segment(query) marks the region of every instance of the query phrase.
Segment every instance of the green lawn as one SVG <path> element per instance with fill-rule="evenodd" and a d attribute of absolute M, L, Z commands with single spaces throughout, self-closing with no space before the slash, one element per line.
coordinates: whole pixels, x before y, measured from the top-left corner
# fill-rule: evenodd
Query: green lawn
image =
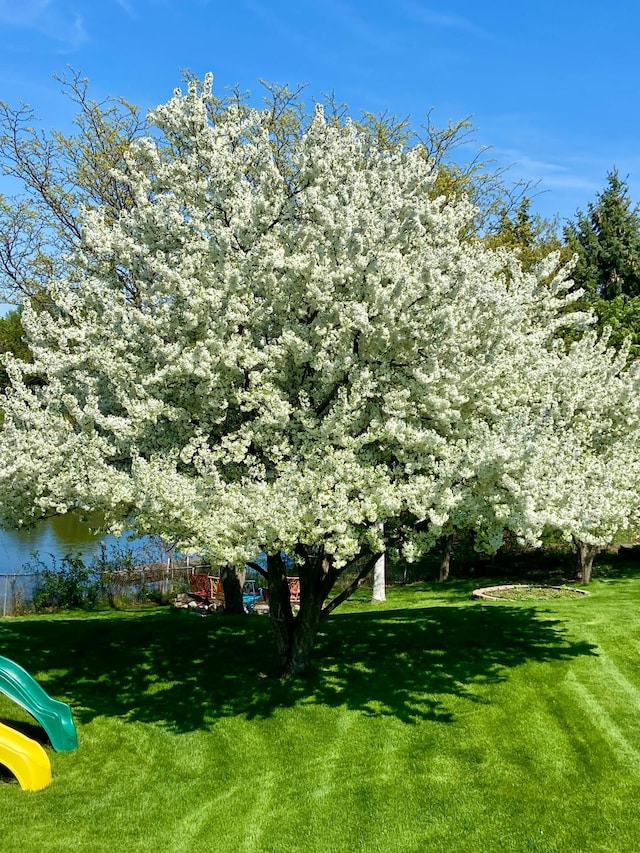
<path fill-rule="evenodd" d="M 270 677 L 272 648 L 268 619 L 204 617 L 164 610 L 0 620 L 0 652 L 26 667 L 53 696 L 71 704 L 79 727 L 80 749 L 73 753 L 52 755 L 53 785 L 38 793 L 25 793 L 7 774 L 0 780 L 0 849 L 2 853 L 76 850 L 110 853 L 137 851 L 245 853 L 363 851 L 381 853 L 532 851 L 637 853 L 640 848 L 640 578 L 629 572 L 593 582 L 589 598 L 538 603 L 473 602 L 469 582 L 391 589 L 386 604 L 371 607 L 363 593 L 331 617 L 320 638 L 313 671 L 306 679 L 284 683 Z M 0 697 L 0 718 L 34 735 L 39 731 L 28 716 L 4 697 Z"/>

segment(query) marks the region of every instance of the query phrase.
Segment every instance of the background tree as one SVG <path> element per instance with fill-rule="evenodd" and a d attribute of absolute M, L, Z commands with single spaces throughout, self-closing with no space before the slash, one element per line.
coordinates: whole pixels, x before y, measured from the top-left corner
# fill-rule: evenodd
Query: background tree
<path fill-rule="evenodd" d="M 426 158 L 434 170 L 435 180 L 431 191 L 434 197 L 442 195 L 449 199 L 464 197 L 473 205 L 474 213 L 467 226 L 468 234 L 488 238 L 501 230 L 505 222 L 517 217 L 520 209 L 528 210 L 537 185 L 529 181 L 509 181 L 509 166 L 499 166 L 490 156 L 490 146 L 477 148 L 474 137 L 474 128 L 469 118 L 449 122 L 444 128 L 437 127 L 432 121 L 430 112 L 421 131 L 406 139 L 405 143 L 420 144 Z M 536 226 L 541 234 L 543 229 L 538 223 L 543 221 L 536 218 Z M 473 152 L 470 157 L 464 155 L 469 149 Z M 557 246 L 549 246 L 549 252 Z"/>
<path fill-rule="evenodd" d="M 66 134 L 56 130 L 48 132 L 38 129 L 36 116 L 31 108 L 24 105 L 16 109 L 0 101 L 0 170 L 19 185 L 19 196 L 10 198 L 0 196 L 0 288 L 6 301 L 21 302 L 25 297 L 39 299 L 44 285 L 51 277 L 62 276 L 66 273 L 66 256 L 78 248 L 87 249 L 82 240 L 81 209 L 100 207 L 107 219 L 114 220 L 133 203 L 127 182 L 119 177 L 126 168 L 126 152 L 146 131 L 146 122 L 138 107 L 121 98 L 108 98 L 99 102 L 88 97 L 88 81 L 75 71 L 68 76 L 57 77 L 65 93 L 77 107 L 74 132 Z"/>
<path fill-rule="evenodd" d="M 5 315 L 0 318 L 0 354 L 3 355 L 9 353 L 24 362 L 29 362 L 31 359 L 31 354 L 25 341 L 24 332 L 21 321 L 21 313 L 20 309 L 15 309 L 10 311 Z M 9 383 L 8 376 L 4 367 L 0 367 L 0 388 L 5 389 Z"/>
<path fill-rule="evenodd" d="M 637 357 L 640 341 L 640 210 L 632 205 L 627 184 L 615 169 L 607 175 L 608 185 L 587 208 L 586 212 L 578 211 L 575 221 L 568 223 L 564 231 L 567 248 L 576 255 L 577 261 L 573 274 L 576 284 L 585 290 L 584 305 L 595 311 L 600 329 L 611 328 L 610 343 L 620 348 L 628 335 L 632 341 L 629 358 Z"/>
<path fill-rule="evenodd" d="M 601 547 L 634 539 L 640 526 L 640 399 L 638 395 L 640 373 L 637 364 L 628 369 L 626 347 L 617 351 L 607 345 L 607 339 L 592 331 L 570 344 L 567 351 L 558 353 L 558 369 L 547 374 L 547 381 L 538 387 L 540 406 L 519 415 L 526 426 L 519 435 L 521 448 L 513 448 L 507 435 L 504 440 L 504 452 L 512 451 L 504 485 L 513 495 L 520 494 L 521 502 L 513 515 L 511 529 L 517 531 L 514 514 L 521 513 L 526 524 L 545 532 L 561 532 L 565 540 L 575 545 L 578 561 L 577 578 L 584 583 L 590 582 L 594 556 Z"/>
<path fill-rule="evenodd" d="M 578 211 L 575 222 L 568 223 L 564 232 L 568 247 L 578 255 L 573 277 L 577 284 L 585 289 L 589 297 L 610 300 L 623 294 L 630 297 L 640 296 L 640 214 L 637 206 L 633 207 L 629 194 L 627 182 L 621 179 L 615 169 L 607 175 L 608 186 L 597 197 L 597 201 L 588 205 L 586 213 Z"/>
<path fill-rule="evenodd" d="M 531 211 L 532 198 L 524 195 L 514 208 L 502 207 L 493 226 L 485 238 L 487 245 L 494 248 L 503 247 L 516 252 L 524 269 L 529 270 L 546 259 L 551 252 L 558 252 L 562 263 L 567 263 L 571 257 L 571 251 L 563 244 L 558 232 L 557 222 L 547 220 Z"/>

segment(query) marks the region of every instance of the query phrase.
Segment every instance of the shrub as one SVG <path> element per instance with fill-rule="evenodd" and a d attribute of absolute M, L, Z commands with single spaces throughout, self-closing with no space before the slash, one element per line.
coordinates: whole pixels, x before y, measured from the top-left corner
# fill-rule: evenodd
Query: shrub
<path fill-rule="evenodd" d="M 53 567 L 47 567 L 36 553 L 28 566 L 37 576 L 32 599 L 34 610 L 39 611 L 81 608 L 94 605 L 98 597 L 98 588 L 96 583 L 92 581 L 91 574 L 80 554 L 67 554 L 60 561 L 52 554 Z"/>

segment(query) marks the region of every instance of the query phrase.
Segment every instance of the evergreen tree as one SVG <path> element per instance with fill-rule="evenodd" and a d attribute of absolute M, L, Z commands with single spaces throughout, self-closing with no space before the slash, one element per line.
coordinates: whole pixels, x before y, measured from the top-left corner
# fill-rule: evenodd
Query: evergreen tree
<path fill-rule="evenodd" d="M 574 273 L 575 282 L 585 289 L 588 299 L 595 302 L 599 299 L 610 301 L 620 296 L 635 297 L 640 296 L 640 213 L 638 206 L 632 207 L 627 182 L 621 179 L 615 167 L 608 175 L 608 187 L 597 196 L 597 201 L 588 205 L 586 213 L 579 211 L 575 222 L 569 223 L 565 229 L 565 236 L 568 246 L 577 256 L 577 263 Z"/>
<path fill-rule="evenodd" d="M 627 182 L 621 179 L 615 169 L 608 176 L 608 186 L 588 208 L 586 213 L 579 211 L 575 222 L 569 223 L 565 229 L 566 247 L 576 255 L 577 261 L 573 276 L 576 284 L 584 289 L 583 305 L 593 310 L 597 316 L 597 327 L 601 330 L 608 329 L 610 343 L 619 349 L 629 339 L 628 357 L 631 361 L 640 355 L 640 211 L 637 205 L 632 207 Z"/>

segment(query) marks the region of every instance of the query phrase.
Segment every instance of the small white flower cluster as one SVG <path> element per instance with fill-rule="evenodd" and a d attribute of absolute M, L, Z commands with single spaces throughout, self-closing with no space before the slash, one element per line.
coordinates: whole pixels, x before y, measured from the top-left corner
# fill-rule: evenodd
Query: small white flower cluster
<path fill-rule="evenodd" d="M 320 544 L 342 565 L 366 547 L 380 548 L 380 523 L 406 520 L 406 555 L 415 557 L 452 529 L 473 529 L 480 547 L 495 551 L 505 528 L 534 544 L 548 527 L 599 544 L 638 524 L 640 421 L 639 376 L 590 332 L 569 348 L 558 341 L 559 327 L 584 325 L 589 319 L 570 310 L 573 296 L 564 270 L 547 283 L 559 261 L 553 257 L 534 274 L 524 274 L 516 257 L 464 237 L 474 212 L 466 201 L 431 197 L 433 177 L 419 149 L 384 151 L 353 124 L 327 121 L 319 108 L 284 156 L 275 148 L 266 112 L 231 107 L 214 122 L 209 107 L 210 82 L 200 90 L 194 85 L 151 113 L 157 132 L 132 151 L 126 176 L 137 204 L 113 223 L 100 211 L 86 214 L 83 239 L 90 250 L 72 258 L 70 279 L 49 282 L 47 310 L 25 307 L 23 320 L 35 363 L 7 362 L 13 386 L 2 403 L 6 415 L 0 441 L 0 506 L 5 525 L 72 508 L 99 510 L 112 528 L 127 525 L 207 550 L 214 561 L 238 564 L 260 550 L 293 552 L 297 543 Z"/>

